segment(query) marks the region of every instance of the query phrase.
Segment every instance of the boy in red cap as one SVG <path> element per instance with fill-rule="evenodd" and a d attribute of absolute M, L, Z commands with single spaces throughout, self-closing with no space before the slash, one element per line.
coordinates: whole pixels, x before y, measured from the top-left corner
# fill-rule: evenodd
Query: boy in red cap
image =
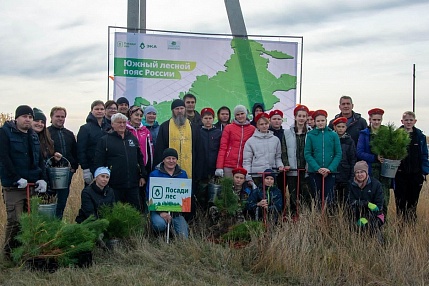
<path fill-rule="evenodd" d="M 207 202 L 208 204 L 208 191 L 207 189 L 209 181 L 215 176 L 216 166 L 216 162 L 220 145 L 221 135 L 222 137 L 222 131 L 213 125 L 214 117 L 214 111 L 211 107 L 206 107 L 201 110 L 201 120 L 203 124 L 200 130 L 200 143 L 202 146 L 202 158 L 198 158 L 203 162 L 203 167 L 201 171 L 201 179 L 198 185 L 198 189 L 196 193 L 197 202 L 204 211 L 206 211 L 208 207 Z"/>
<path fill-rule="evenodd" d="M 390 199 L 390 193 L 391 179 L 383 176 L 381 176 L 381 165 L 384 161 L 383 157 L 377 154 L 374 154 L 371 149 L 371 140 L 376 136 L 379 129 L 382 124 L 384 110 L 380 108 L 373 108 L 368 111 L 369 119 L 369 126 L 366 128 L 360 131 L 358 141 L 357 148 L 357 159 L 366 161 L 369 167 L 368 170 L 368 174 L 372 177 L 378 179 L 381 183 L 383 188 L 384 194 L 384 201 L 383 210 L 386 217 L 388 213 L 388 206 Z"/>
<path fill-rule="evenodd" d="M 216 230 L 219 231 L 223 230 L 227 231 L 228 228 L 233 225 L 244 221 L 247 214 L 246 206 L 248 198 L 252 191 L 245 182 L 245 180 L 247 173 L 246 168 L 238 167 L 232 170 L 233 176 L 233 181 L 232 190 L 237 198 L 237 204 L 239 205 L 239 209 L 233 218 L 227 218 L 226 216 L 222 216 L 218 210 L 217 206 L 213 205 L 209 208 L 209 214 L 211 221 L 213 225 L 212 230 Z M 214 204 L 215 199 L 214 197 L 208 199 Z M 255 184 L 253 188 L 256 189 Z M 222 193 L 219 195 L 222 196 Z"/>
<path fill-rule="evenodd" d="M 342 158 L 338 167 L 338 173 L 336 176 L 336 194 L 338 203 L 344 205 L 347 198 L 347 185 L 350 180 L 352 180 L 354 175 L 353 168 L 356 162 L 356 150 L 354 141 L 346 131 L 347 127 L 347 118 L 343 117 L 338 117 L 332 122 L 335 131 L 339 136 L 342 152 Z"/>

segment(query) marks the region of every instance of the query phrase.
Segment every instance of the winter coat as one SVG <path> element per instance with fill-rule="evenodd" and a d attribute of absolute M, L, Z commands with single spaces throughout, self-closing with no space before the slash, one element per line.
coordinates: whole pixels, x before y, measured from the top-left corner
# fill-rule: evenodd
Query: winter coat
<path fill-rule="evenodd" d="M 77 135 L 77 155 L 79 163 L 82 169 L 90 169 L 93 174 L 96 168 L 94 162 L 94 156 L 98 141 L 102 137 L 107 133 L 105 129 L 105 124 L 104 119 L 101 126 L 98 123 L 96 118 L 90 112 L 86 120 L 87 123 L 81 126 Z"/>
<path fill-rule="evenodd" d="M 350 123 L 347 123 L 347 127 L 346 131 L 350 136 L 353 140 L 355 144 L 356 147 L 357 145 L 358 140 L 360 132 L 360 131 L 365 129 L 368 127 L 367 122 L 364 118 L 361 117 L 361 114 L 353 112 L 352 110 L 352 119 Z M 332 129 L 333 129 L 333 121 L 338 118 L 342 117 L 341 113 L 336 115 L 335 116 L 329 123 L 328 127 Z"/>
<path fill-rule="evenodd" d="M 54 148 L 55 152 L 58 152 L 70 162 L 72 169 L 77 170 L 78 166 L 77 149 L 77 145 L 76 138 L 73 132 L 65 128 L 58 128 L 52 125 L 47 128 L 54 143 Z"/>
<path fill-rule="evenodd" d="M 156 120 L 153 124 L 154 125 L 150 125 L 144 120 L 146 119 L 142 119 L 142 124 L 150 131 L 152 138 L 152 140 L 154 148 L 155 148 L 158 134 L 160 125 L 159 124 Z"/>
<path fill-rule="evenodd" d="M 348 194 L 347 203 L 350 208 L 356 213 L 361 213 L 362 217 L 364 214 L 369 212 L 368 206 L 368 202 L 375 204 L 379 209 L 376 215 L 383 212 L 384 196 L 382 186 L 380 182 L 375 178 L 369 176 L 366 184 L 362 190 L 354 181 L 350 181 L 348 185 Z"/>
<path fill-rule="evenodd" d="M 98 187 L 95 182 L 89 185 L 84 188 L 81 194 L 81 207 L 79 211 L 78 215 L 75 220 L 77 223 L 81 223 L 85 220 L 92 215 L 96 218 L 100 218 L 99 217 L 98 211 L 100 207 L 104 205 L 111 206 L 115 203 L 115 199 L 114 192 L 109 186 L 105 186 L 103 190 Z"/>
<path fill-rule="evenodd" d="M 214 175 L 216 168 L 216 162 L 219 150 L 221 137 L 223 132 L 215 127 L 208 129 L 203 126 L 200 130 L 200 141 L 203 147 L 203 157 L 200 159 L 205 163 L 202 172 L 202 178 L 204 179 Z"/>
<path fill-rule="evenodd" d="M 398 169 L 398 172 L 410 174 L 413 173 L 420 173 L 424 175 L 429 174 L 429 170 L 428 149 L 426 141 L 426 137 L 420 129 L 413 127 L 413 133 L 412 131 L 413 136 L 412 140 L 408 148 L 408 153 L 407 157 L 402 160 L 400 165 Z M 400 128 L 404 128 L 402 125 Z"/>
<path fill-rule="evenodd" d="M 95 154 L 95 164 L 96 168 L 103 166 L 108 167 L 111 171 L 109 185 L 113 188 L 117 190 L 128 188 L 134 188 L 139 186 L 139 180 L 142 178 L 148 178 L 144 167 L 143 158 L 140 150 L 139 143 L 136 137 L 126 130 L 123 138 L 115 131 L 104 136 L 99 140 Z"/>
<path fill-rule="evenodd" d="M 265 108 L 263 103 L 255 103 L 252 108 L 252 121 L 249 123 L 253 126 L 256 127 L 256 122 L 254 121 L 255 117 L 255 112 L 258 107 L 262 109 L 263 112 L 265 112 Z"/>
<path fill-rule="evenodd" d="M 268 214 L 274 215 L 274 220 L 278 221 L 277 220 L 278 216 L 282 213 L 283 209 L 283 198 L 281 190 L 275 186 L 265 188 L 265 195 L 262 187 L 261 186 L 258 188 L 253 190 L 248 198 L 246 206 L 246 210 L 253 216 L 257 219 L 262 219 L 263 215 L 262 212 L 262 208 L 258 207 L 257 204 L 259 202 L 263 199 L 267 199 L 268 203 Z"/>
<path fill-rule="evenodd" d="M 7 121 L 0 129 L 0 169 L 1 185 L 4 187 L 15 187 L 18 180 L 22 178 L 26 179 L 30 183 L 34 183 L 38 180 L 43 179 L 44 169 L 44 162 L 42 157 L 38 135 L 30 128 L 27 133 L 21 132 L 16 126 L 15 121 Z"/>
<path fill-rule="evenodd" d="M 371 175 L 372 173 L 372 163 L 379 163 L 378 159 L 376 154 L 372 153 L 370 144 L 371 136 L 371 131 L 370 127 L 369 127 L 359 132 L 360 133 L 359 138 L 357 146 L 357 159 L 359 160 L 363 160 L 367 162 L 369 168 L 368 170 L 368 174 Z"/>
<path fill-rule="evenodd" d="M 214 126 L 223 132 L 223 131 L 227 125 L 231 124 L 229 122 L 228 124 L 224 126 L 220 121 L 219 121 L 215 123 Z"/>
<path fill-rule="evenodd" d="M 243 152 L 246 141 L 253 135 L 255 128 L 247 120 L 245 123 L 241 124 L 234 120 L 231 124 L 227 125 L 223 131 L 216 166 L 217 169 L 222 169 L 225 167 L 231 168 L 242 167 L 243 161 Z"/>
<path fill-rule="evenodd" d="M 284 167 L 281 158 L 281 148 L 279 139 L 270 131 L 267 133 L 262 133 L 256 129 L 252 137 L 251 137 L 246 141 L 243 153 L 243 168 L 247 170 L 249 174 L 250 173 L 264 172 L 267 169 L 271 169 L 280 167 Z"/>
<path fill-rule="evenodd" d="M 308 172 L 312 173 L 317 171 L 321 168 L 327 168 L 332 172 L 336 172 L 342 156 L 340 141 L 338 135 L 334 132 L 328 127 L 321 129 L 317 128 L 312 130 L 308 132 L 305 146 L 304 151 L 305 159 L 308 165 Z"/>
<path fill-rule="evenodd" d="M 138 140 L 141 152 L 143 157 L 143 161 L 145 165 L 146 166 L 148 162 L 153 162 L 153 154 L 154 150 L 152 141 L 152 137 L 150 131 L 142 124 L 137 128 L 134 127 L 130 125 L 130 122 L 127 122 L 126 129 L 132 133 Z"/>
<path fill-rule="evenodd" d="M 290 128 L 285 130 L 284 134 L 286 143 L 287 153 L 287 157 L 288 167 L 289 165 L 291 169 L 296 169 L 298 168 L 297 157 L 297 142 L 295 130 L 295 126 L 291 124 Z M 288 173 L 287 171 L 287 176 L 297 176 L 297 171 L 289 171 Z M 312 129 L 309 127 L 307 127 L 307 132 L 308 132 Z"/>
<path fill-rule="evenodd" d="M 191 124 L 192 134 L 192 179 L 197 179 L 201 178 L 202 169 L 204 165 L 203 161 L 199 159 L 202 153 L 202 145 L 200 142 L 200 127 L 192 125 L 188 119 L 186 124 Z M 169 147 L 169 127 L 170 119 L 161 124 L 158 135 L 154 156 L 154 166 L 156 166 L 163 161 L 162 155 L 164 150 Z"/>
<path fill-rule="evenodd" d="M 197 128 L 202 126 L 203 125 L 202 122 L 201 115 L 197 112 L 199 111 L 194 110 L 194 117 L 191 117 L 193 118 L 187 116 L 187 118 L 191 123 L 191 124 L 196 126 L 194 127 L 198 127 Z"/>
<path fill-rule="evenodd" d="M 342 151 L 342 157 L 340 163 L 338 167 L 338 172 L 339 172 L 336 176 L 336 183 L 346 183 L 350 180 L 352 180 L 354 176 L 354 166 L 356 162 L 356 151 L 355 144 L 352 138 L 346 133 L 340 138 L 340 142 Z"/>

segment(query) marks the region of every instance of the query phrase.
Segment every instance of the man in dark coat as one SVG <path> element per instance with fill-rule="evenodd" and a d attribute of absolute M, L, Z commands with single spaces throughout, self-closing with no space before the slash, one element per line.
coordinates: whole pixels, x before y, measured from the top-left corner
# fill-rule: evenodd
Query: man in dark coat
<path fill-rule="evenodd" d="M 140 208 L 140 198 L 139 187 L 143 187 L 146 183 L 147 175 L 142 155 L 137 138 L 129 132 L 126 128 L 127 117 L 121 113 L 117 113 L 112 116 L 111 120 L 113 132 L 103 136 L 98 142 L 95 154 L 94 164 L 96 168 L 105 166 L 109 168 L 111 172 L 109 184 L 114 190 L 116 201 L 130 204 L 139 210 Z"/>
<path fill-rule="evenodd" d="M 339 107 L 341 113 L 337 114 L 329 123 L 328 127 L 333 128 L 333 121 L 339 117 L 343 117 L 347 118 L 347 124 L 346 122 L 347 127 L 346 131 L 351 137 L 355 143 L 355 146 L 357 146 L 359 136 L 359 132 L 367 127 L 367 123 L 365 119 L 361 117 L 361 114 L 353 112 L 354 105 L 351 96 L 343 96 L 340 98 Z"/>

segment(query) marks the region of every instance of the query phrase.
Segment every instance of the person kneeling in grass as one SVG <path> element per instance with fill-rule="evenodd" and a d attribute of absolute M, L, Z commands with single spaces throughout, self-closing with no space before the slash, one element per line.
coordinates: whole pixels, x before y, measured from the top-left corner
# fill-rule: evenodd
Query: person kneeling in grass
<path fill-rule="evenodd" d="M 110 177 L 110 170 L 106 167 L 100 167 L 96 169 L 94 174 L 95 178 L 92 183 L 84 188 L 81 194 L 81 207 L 79 211 L 78 215 L 75 220 L 77 223 L 81 223 L 85 220 L 92 215 L 98 219 L 98 211 L 101 206 L 106 205 L 112 206 L 115 202 L 115 198 L 113 189 L 108 186 L 109 181 Z"/>
<path fill-rule="evenodd" d="M 354 179 L 348 184 L 348 195 L 347 204 L 350 210 L 351 223 L 358 229 L 366 231 L 370 231 L 371 234 L 380 234 L 380 228 L 384 223 L 383 205 L 384 197 L 382 186 L 378 180 L 368 175 L 368 164 L 364 161 L 358 161 L 354 167 Z"/>

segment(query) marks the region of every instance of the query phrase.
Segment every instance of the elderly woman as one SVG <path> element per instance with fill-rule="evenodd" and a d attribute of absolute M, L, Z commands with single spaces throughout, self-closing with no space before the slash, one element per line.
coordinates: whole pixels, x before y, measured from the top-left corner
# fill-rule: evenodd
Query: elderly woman
<path fill-rule="evenodd" d="M 254 126 L 250 125 L 250 122 L 247 118 L 247 110 L 245 106 L 241 105 L 237 105 L 234 109 L 234 114 L 235 118 L 232 123 L 226 126 L 223 131 L 217 159 L 215 176 L 221 176 L 233 177 L 232 170 L 243 165 L 243 151 L 246 141 L 253 135 L 255 128 Z"/>

